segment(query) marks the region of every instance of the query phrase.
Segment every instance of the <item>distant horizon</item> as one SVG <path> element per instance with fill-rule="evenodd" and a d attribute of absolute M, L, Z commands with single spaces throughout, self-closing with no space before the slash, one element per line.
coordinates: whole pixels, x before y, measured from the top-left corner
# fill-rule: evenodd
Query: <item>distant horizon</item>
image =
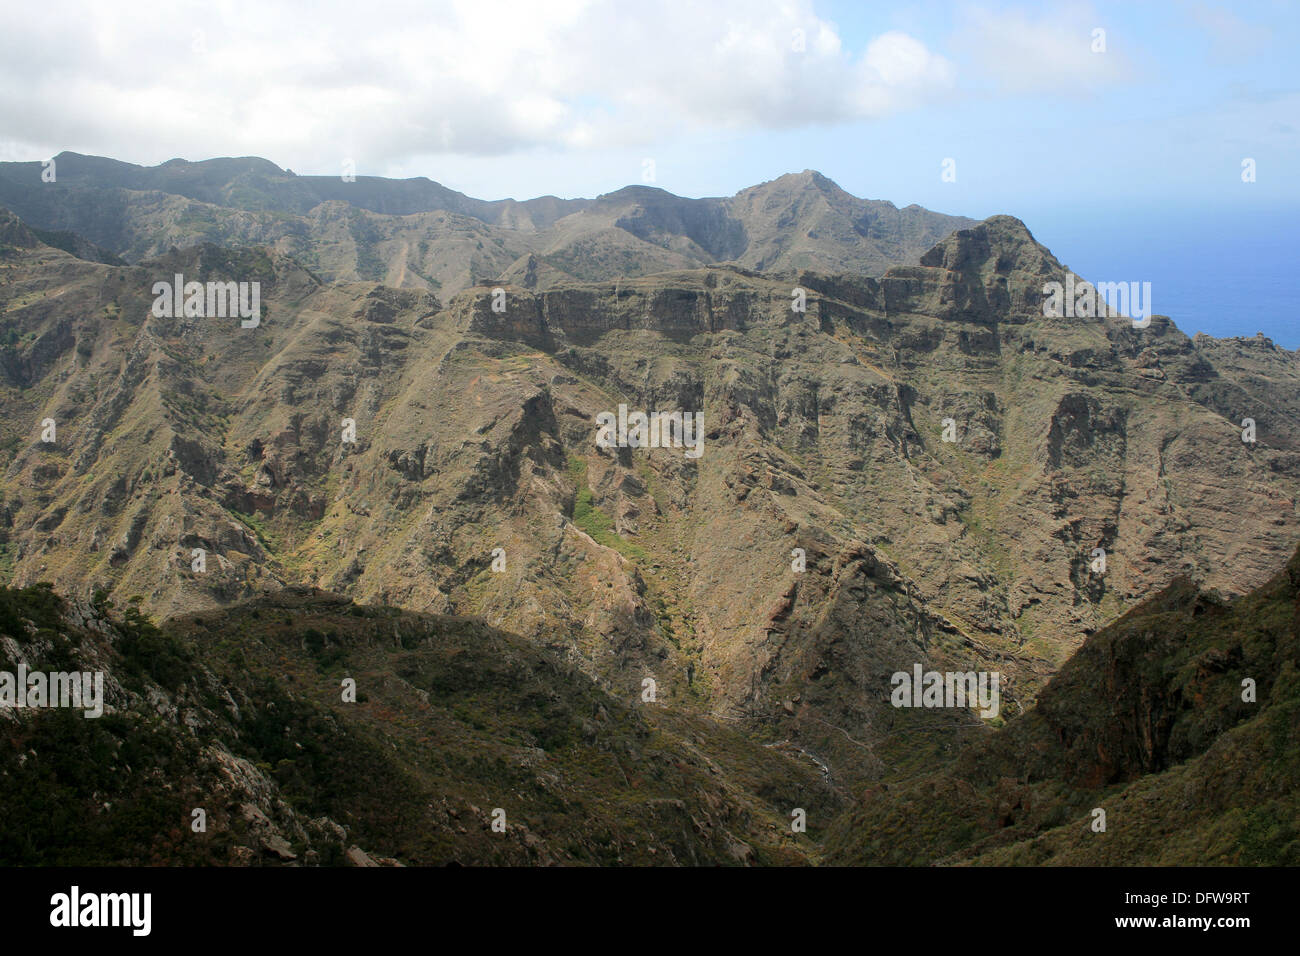
<path fill-rule="evenodd" d="M 790 168 L 753 181 L 741 183 L 730 190 L 681 190 L 659 182 L 645 182 L 631 178 L 619 185 L 597 191 L 565 192 L 548 191 L 502 195 L 476 192 L 472 187 L 431 171 L 400 175 L 371 172 L 358 165 L 356 179 L 380 179 L 400 182 L 427 181 L 474 199 L 490 202 L 512 201 L 523 202 L 545 198 L 554 198 L 566 201 L 595 199 L 634 187 L 651 189 L 688 199 L 724 199 L 750 188 L 806 172 L 816 173 L 857 198 L 872 201 L 886 201 L 900 209 L 915 205 L 940 213 L 982 220 L 998 215 L 1009 215 L 1028 223 L 1026 219 L 1010 209 L 999 207 L 983 214 L 934 205 L 920 199 L 901 200 L 887 195 L 861 192 L 847 185 L 833 173 L 826 172 L 831 166 L 806 163 L 799 168 Z M 155 169 L 174 162 L 197 164 L 230 160 L 254 160 L 266 162 L 295 177 L 338 178 L 338 170 L 323 171 L 298 169 L 283 163 L 266 153 L 208 155 L 201 158 L 174 156 L 154 162 L 141 162 L 112 155 L 65 148 L 41 159 L 0 159 L 0 164 L 25 163 L 40 168 L 41 161 L 67 154 L 89 159 L 101 159 L 145 169 Z M 1171 197 L 1140 199 L 1119 195 L 1097 200 L 1064 200 L 1051 207 L 1076 213 L 1110 203 L 1131 210 L 1145 206 L 1148 211 L 1187 207 L 1187 200 Z M 1276 209 L 1279 205 L 1300 208 L 1300 195 L 1279 199 L 1262 197 L 1245 200 L 1216 197 L 1203 199 L 1199 207 L 1226 211 L 1239 208 Z M 1022 200 L 1034 209 L 1049 208 L 1040 197 Z"/>

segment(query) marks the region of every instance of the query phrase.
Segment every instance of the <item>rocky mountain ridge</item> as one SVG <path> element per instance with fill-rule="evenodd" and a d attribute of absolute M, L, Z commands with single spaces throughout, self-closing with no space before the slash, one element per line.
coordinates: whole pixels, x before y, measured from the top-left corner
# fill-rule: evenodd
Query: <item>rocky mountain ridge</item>
<path fill-rule="evenodd" d="M 838 786 L 881 777 L 989 729 L 969 711 L 899 712 L 889 705 L 889 675 L 917 664 L 1003 672 L 1005 717 L 1015 716 L 1088 635 L 1181 574 L 1230 595 L 1261 585 L 1296 545 L 1300 457 L 1290 423 L 1300 381 L 1298 355 L 1263 342 L 1190 339 L 1160 315 L 1142 330 L 1122 316 L 1044 317 L 1041 287 L 1069 273 L 1017 220 L 999 216 L 943 239 L 912 264 L 873 276 L 800 271 L 786 279 L 732 264 L 536 289 L 511 284 L 474 286 L 450 297 L 369 282 L 330 282 L 278 250 L 201 245 L 124 266 L 89 262 L 46 245 L 15 216 L 0 221 L 0 297 L 8 339 L 0 353 L 4 405 L 3 560 L 17 586 L 47 579 L 74 598 L 102 590 L 159 618 L 231 606 L 292 585 L 307 585 L 420 612 L 470 614 L 543 646 L 625 701 L 654 678 L 662 700 L 788 741 L 830 768 Z M 179 273 L 190 279 L 259 281 L 264 312 L 256 329 L 223 319 L 159 319 L 151 313 L 153 283 Z M 677 448 L 598 448 L 595 417 L 620 408 L 701 412 L 705 453 L 695 462 Z M 1255 443 L 1242 442 L 1242 418 L 1256 421 Z M 44 421 L 57 423 L 56 441 L 40 440 Z"/>
<path fill-rule="evenodd" d="M 171 248 L 210 242 L 226 246 L 264 245 L 294 258 L 329 281 L 377 281 L 393 287 L 430 290 L 447 297 L 479 281 L 500 278 L 531 288 L 548 288 L 563 283 L 607 280 L 732 261 L 743 267 L 781 273 L 800 268 L 881 272 L 890 265 L 912 261 L 945 235 L 974 221 L 884 202 L 856 199 L 813 170 L 787 175 L 726 198 L 686 199 L 652 186 L 630 186 L 593 199 L 477 200 L 426 179 L 392 180 L 377 177 L 297 176 L 263 159 L 173 160 L 152 168 L 66 152 L 53 158 L 54 181 L 44 182 L 42 163 L 0 163 L 0 202 L 35 227 L 72 232 L 133 263 L 161 255 Z"/>

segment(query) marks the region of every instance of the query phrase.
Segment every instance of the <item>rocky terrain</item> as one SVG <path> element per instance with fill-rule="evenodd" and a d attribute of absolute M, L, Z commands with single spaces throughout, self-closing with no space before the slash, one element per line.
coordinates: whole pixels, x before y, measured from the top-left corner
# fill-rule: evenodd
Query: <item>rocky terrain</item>
<path fill-rule="evenodd" d="M 1047 681 L 1117 618 L 1184 578 L 1219 602 L 1266 585 L 1300 541 L 1299 356 L 1263 339 L 1188 338 L 1164 315 L 1141 329 L 1121 314 L 1045 318 L 1042 286 L 1072 274 L 1015 218 L 945 225 L 931 213 L 856 200 L 816 174 L 792 175 L 723 200 L 683 200 L 637 186 L 595 200 L 481 204 L 430 183 L 295 177 L 253 159 L 141 168 L 64 154 L 57 188 L 42 193 L 37 172 L 0 165 L 0 198 L 47 230 L 81 228 L 83 247 L 0 213 L 0 456 L 0 566 L 14 588 L 46 581 L 75 607 L 102 595 L 184 636 L 194 615 L 241 615 L 312 587 L 378 612 L 469 617 L 638 717 L 647 679 L 657 688 L 657 717 L 738 742 L 786 757 L 826 784 L 828 807 L 881 782 L 908 780 L 1024 721 Z M 510 247 L 426 283 L 410 279 L 373 231 L 328 265 L 303 251 L 333 243 L 329 217 L 398 218 L 442 249 L 428 217 L 553 245 Z M 985 720 L 966 708 L 902 710 L 890 706 L 890 675 L 915 666 L 1001 673 L 1001 713 Z M 156 318 L 152 286 L 179 273 L 188 280 L 260 282 L 261 322 L 244 329 L 237 318 Z M 702 414 L 702 450 L 597 446 L 597 415 L 629 409 Z M 732 778 L 716 753 L 700 748 L 765 825 L 794 797 Z M 674 860 L 772 844 L 731 826 L 709 846 L 673 849 Z M 209 236 L 177 228 L 176 204 L 204 204 L 223 225 Z M 369 850 L 423 860 L 374 829 Z M 368 273 L 344 262 L 366 248 L 382 263 Z M 844 859 L 878 859 L 843 840 Z M 394 674 L 395 661 L 373 660 L 374 674 Z M 360 186 L 346 204 L 330 190 Z"/>

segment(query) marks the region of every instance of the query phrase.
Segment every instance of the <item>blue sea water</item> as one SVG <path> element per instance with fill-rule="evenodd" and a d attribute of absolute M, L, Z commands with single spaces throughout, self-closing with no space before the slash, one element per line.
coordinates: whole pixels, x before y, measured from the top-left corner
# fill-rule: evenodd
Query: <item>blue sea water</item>
<path fill-rule="evenodd" d="M 1131 204 L 1123 206 L 1033 209 L 1020 216 L 1038 241 L 1047 246 L 1062 263 L 1089 281 L 1150 281 L 1154 314 L 1166 314 L 1189 336 L 1201 331 L 1217 337 L 1265 335 L 1287 349 L 1300 349 L 1300 205 L 1229 204 L 1212 207 Z"/>

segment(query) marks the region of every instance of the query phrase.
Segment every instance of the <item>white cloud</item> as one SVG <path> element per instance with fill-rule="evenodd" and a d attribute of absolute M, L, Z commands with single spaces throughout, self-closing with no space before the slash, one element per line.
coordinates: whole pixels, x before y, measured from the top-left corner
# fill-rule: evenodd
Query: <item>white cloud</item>
<path fill-rule="evenodd" d="M 308 7 L 252 2 L 106 4 L 92 0 L 53 0 L 10 22 L 0 40 L 0 127 L 11 140 L 0 149 L 34 159 L 65 148 L 154 162 L 175 156 L 262 155 L 299 168 L 329 169 L 351 156 L 361 170 L 378 172 L 423 154 L 495 155 L 538 147 L 617 148 L 650 144 L 691 128 L 776 129 L 877 117 L 918 105 L 953 85 L 953 66 L 905 33 L 885 32 L 861 51 L 846 50 L 835 26 L 815 14 L 810 0 L 669 0 L 657 4 L 580 0 L 551 3 L 456 0 L 433 4 L 380 0 L 321 0 Z"/>
<path fill-rule="evenodd" d="M 1114 32 L 1090 4 L 1074 3 L 1028 12 L 1015 8 L 964 7 L 952 45 L 975 67 L 973 72 L 990 80 L 999 92 L 1020 93 L 1086 94 L 1097 89 L 1130 80 L 1135 72 L 1128 51 L 1132 49 L 1132 37 Z M 1104 52 L 1094 52 L 1094 30 L 1104 30 Z"/>
<path fill-rule="evenodd" d="M 946 59 L 930 52 L 921 42 L 906 34 L 892 30 L 872 40 L 856 69 L 856 83 L 851 84 L 850 89 L 859 111 L 866 115 L 877 115 L 917 104 L 952 88 L 955 82 L 955 69 Z"/>

